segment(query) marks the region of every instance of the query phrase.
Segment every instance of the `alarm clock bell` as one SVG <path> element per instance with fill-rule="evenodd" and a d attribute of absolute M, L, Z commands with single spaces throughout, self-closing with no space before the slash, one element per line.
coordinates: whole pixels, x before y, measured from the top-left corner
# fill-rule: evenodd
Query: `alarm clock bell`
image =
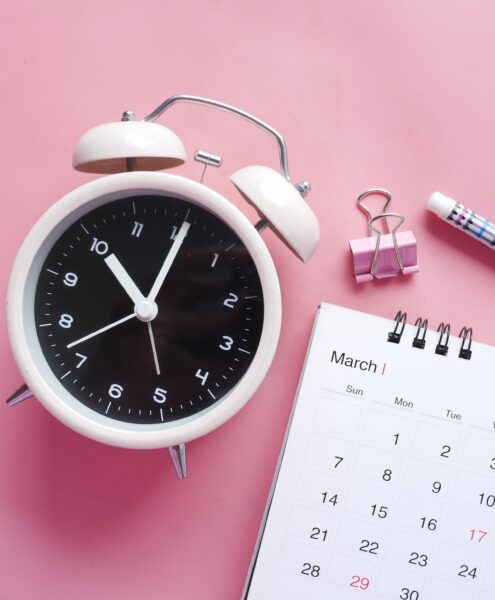
<path fill-rule="evenodd" d="M 170 129 L 154 121 L 171 106 L 180 101 L 205 104 L 231 112 L 249 120 L 273 135 L 279 144 L 281 173 L 265 166 L 247 166 L 232 174 L 230 179 L 245 199 L 256 208 L 262 218 L 258 228 L 271 227 L 294 253 L 305 262 L 311 257 L 319 240 L 319 226 L 316 217 L 304 199 L 310 190 L 309 182 L 303 182 L 294 186 L 290 180 L 285 142 L 280 134 L 270 126 L 257 118 L 236 108 L 213 100 L 184 95 L 171 97 L 142 121 L 136 121 L 133 111 L 125 111 L 121 121 L 96 126 L 83 135 L 76 145 L 73 157 L 73 167 L 77 170 L 90 173 L 108 174 L 134 170 L 162 170 L 176 167 L 186 162 L 186 151 L 178 136 Z"/>
<path fill-rule="evenodd" d="M 205 105 L 227 111 L 256 125 L 274 137 L 279 147 L 280 163 L 280 172 L 265 166 L 250 166 L 242 168 L 231 175 L 230 179 L 243 198 L 256 209 L 262 219 L 254 225 L 259 234 L 269 226 L 295 254 L 305 262 L 311 257 L 319 241 L 319 226 L 316 217 L 304 199 L 311 187 L 306 181 L 295 185 L 290 181 L 285 141 L 277 131 L 263 121 L 233 106 L 209 99 L 186 95 L 176 95 L 166 100 L 141 121 L 135 120 L 134 113 L 130 111 L 124 113 L 121 121 L 104 124 L 93 128 L 83 135 L 76 145 L 73 156 L 73 166 L 76 170 L 90 173 L 111 174 L 132 171 L 144 172 L 170 169 L 185 163 L 186 152 L 180 138 L 170 129 L 154 121 L 178 101 Z M 179 478 L 187 475 L 185 443 L 179 443 L 168 447 Z M 14 405 L 32 396 L 28 386 L 24 385 L 7 400 L 9 405 Z M 221 159 L 203 151 L 197 151 L 195 158 L 205 163 L 220 166 Z"/>

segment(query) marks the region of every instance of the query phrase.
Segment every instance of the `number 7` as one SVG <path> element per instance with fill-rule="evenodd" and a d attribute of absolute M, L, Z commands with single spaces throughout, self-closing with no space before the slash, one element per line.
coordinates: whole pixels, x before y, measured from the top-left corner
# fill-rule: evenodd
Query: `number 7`
<path fill-rule="evenodd" d="M 336 464 L 335 462 L 334 468 L 337 468 L 342 461 L 343 461 L 343 457 L 336 456 L 333 458 L 337 459 Z"/>
<path fill-rule="evenodd" d="M 87 360 L 87 356 L 83 355 L 79 353 L 75 353 L 75 356 L 79 357 L 81 359 L 76 366 L 76 368 L 80 368 L 85 361 Z"/>

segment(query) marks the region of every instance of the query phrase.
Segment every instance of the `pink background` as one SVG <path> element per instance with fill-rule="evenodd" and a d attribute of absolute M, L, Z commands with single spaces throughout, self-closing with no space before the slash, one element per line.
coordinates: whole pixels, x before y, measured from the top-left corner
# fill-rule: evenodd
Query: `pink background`
<path fill-rule="evenodd" d="M 425 212 L 425 199 L 436 188 L 494 219 L 493 185 L 495 6 L 492 1 L 417 0 L 269 2 L 185 1 L 19 1 L 0 4 L 1 215 L 2 233 L 0 284 L 3 298 L 15 253 L 35 220 L 60 196 L 93 177 L 71 171 L 71 151 L 80 134 L 95 124 L 118 119 L 123 110 L 134 109 L 139 119 L 172 93 L 190 93 L 214 97 L 240 106 L 271 123 L 286 136 L 293 179 L 310 179 L 313 189 L 309 199 L 321 222 L 322 240 L 316 255 L 306 266 L 297 260 L 270 231 L 263 235 L 279 270 L 284 302 L 283 331 L 274 363 L 262 387 L 244 410 L 218 431 L 189 445 L 189 480 L 177 481 L 165 451 L 138 452 L 104 446 L 77 435 L 53 419 L 35 400 L 13 409 L 0 406 L 0 596 L 2 600 L 118 598 L 231 600 L 240 596 L 294 395 L 316 307 L 323 300 L 391 317 L 401 307 L 413 318 L 426 315 L 434 325 L 447 317 L 456 333 L 465 322 L 473 326 L 477 340 L 495 344 L 493 306 L 495 254 Z M 354 205 L 357 194 L 376 185 L 393 191 L 395 209 L 404 213 L 418 240 L 421 271 L 418 275 L 357 286 L 351 276 L 347 239 L 365 234 L 365 220 Z M 197 146 L 225 156 L 223 168 L 208 172 L 207 181 L 255 218 L 228 182 L 227 175 L 241 166 L 258 163 L 276 166 L 276 147 L 263 133 L 214 110 L 183 105 L 171 110 L 164 122 L 180 133 L 191 156 Z M 0 322 L 1 399 L 22 383 L 8 346 L 4 321 Z M 192 160 L 181 172 L 196 179 L 201 167 Z"/>

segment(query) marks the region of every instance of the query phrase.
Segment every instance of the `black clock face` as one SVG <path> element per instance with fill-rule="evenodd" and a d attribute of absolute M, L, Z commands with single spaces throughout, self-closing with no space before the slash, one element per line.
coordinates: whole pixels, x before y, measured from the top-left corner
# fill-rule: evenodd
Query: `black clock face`
<path fill-rule="evenodd" d="M 93 410 L 117 420 L 141 424 L 169 422 L 191 416 L 221 400 L 242 378 L 256 354 L 263 325 L 263 296 L 259 276 L 249 252 L 236 234 L 215 215 L 189 202 L 166 196 L 146 195 L 115 200 L 91 211 L 69 227 L 55 243 L 41 269 L 35 296 L 35 322 L 42 351 L 53 373 L 72 396 Z"/>

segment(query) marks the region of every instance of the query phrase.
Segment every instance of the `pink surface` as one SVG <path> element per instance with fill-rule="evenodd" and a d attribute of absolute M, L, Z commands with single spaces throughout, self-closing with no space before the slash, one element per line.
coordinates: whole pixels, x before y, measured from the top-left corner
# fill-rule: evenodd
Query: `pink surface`
<path fill-rule="evenodd" d="M 269 231 L 264 236 L 279 270 L 284 302 L 284 321 L 280 345 L 267 379 L 249 405 L 221 429 L 189 445 L 190 479 L 177 482 L 165 451 L 127 451 L 98 444 L 67 430 L 33 400 L 13 409 L 0 406 L 0 598 L 7 600 L 115 598 L 231 600 L 240 595 L 292 403 L 316 307 L 323 300 L 392 317 L 400 307 L 414 317 L 427 315 L 433 325 L 447 318 L 456 332 L 466 323 L 473 326 L 476 339 L 495 344 L 493 306 L 495 254 L 425 211 L 426 199 L 435 188 L 494 219 L 493 162 L 495 87 L 493 76 L 495 4 L 482 0 L 348 1 L 225 2 L 101 1 L 19 1 L 0 4 L 1 108 L 2 226 L 1 293 L 5 294 L 10 267 L 20 243 L 38 216 L 63 194 L 93 177 L 71 171 L 71 149 L 80 134 L 95 124 L 118 118 L 123 110 L 134 109 L 141 118 L 167 96 L 181 92 L 211 96 L 243 107 L 279 128 L 287 139 L 293 177 L 312 181 L 309 199 L 321 222 L 322 242 L 313 259 L 304 266 Z M 357 285 L 352 276 L 348 240 L 363 235 L 363 219 L 354 202 L 359 193 L 374 186 L 386 187 L 394 194 L 393 208 L 404 214 L 418 241 L 420 274 Z M 197 146 L 225 156 L 223 169 L 208 172 L 207 182 L 245 208 L 226 176 L 236 169 L 252 163 L 276 165 L 276 149 L 263 133 L 209 109 L 180 106 L 171 111 L 166 122 L 181 135 L 191 156 Z M 22 382 L 7 344 L 4 321 L 0 325 L 2 375 L 0 397 L 5 397 Z M 201 167 L 191 161 L 181 172 L 197 179 Z"/>

